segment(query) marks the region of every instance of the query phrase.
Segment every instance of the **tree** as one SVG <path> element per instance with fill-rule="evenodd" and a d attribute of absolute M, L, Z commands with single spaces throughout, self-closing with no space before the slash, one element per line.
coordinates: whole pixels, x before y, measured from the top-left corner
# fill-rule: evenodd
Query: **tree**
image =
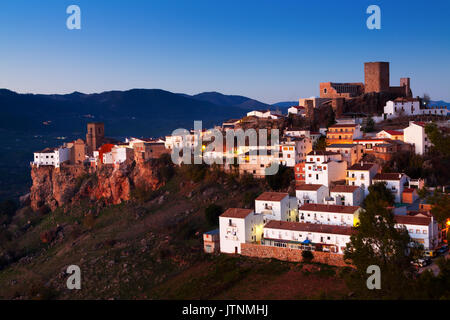
<path fill-rule="evenodd" d="M 314 143 L 313 149 L 316 150 L 321 150 L 325 151 L 327 146 L 326 139 L 326 137 L 324 136 L 320 136 L 318 140 Z"/>
<path fill-rule="evenodd" d="M 218 224 L 218 218 L 223 212 L 223 210 L 221 206 L 214 204 L 210 204 L 209 206 L 205 208 L 205 217 L 207 221 L 210 226 L 217 226 Z"/>
<path fill-rule="evenodd" d="M 370 116 L 367 120 L 365 127 L 364 126 L 363 130 L 365 133 L 372 132 L 375 130 L 375 123 L 374 121 Z"/>
<path fill-rule="evenodd" d="M 303 261 L 307 262 L 311 262 L 314 258 L 314 256 L 312 252 L 308 250 L 303 250 L 301 256 L 302 254 L 302 257 Z"/>
<path fill-rule="evenodd" d="M 421 199 L 425 199 L 429 194 L 429 191 L 427 187 L 425 186 L 422 188 L 417 190 L 418 195 Z"/>
<path fill-rule="evenodd" d="M 344 259 L 350 259 L 357 270 L 350 273 L 347 278 L 348 284 L 358 295 L 374 298 L 392 299 L 407 298 L 410 291 L 415 274 L 415 270 L 412 266 L 411 262 L 419 252 L 415 247 L 411 248 L 411 240 L 405 228 L 397 229 L 395 226 L 395 217 L 391 210 L 385 207 L 386 201 L 381 199 L 385 197 L 384 193 L 380 193 L 371 200 L 368 201 L 366 210 L 362 211 L 359 216 L 359 224 L 355 227 L 355 231 L 346 247 L 344 255 Z M 372 265 L 379 266 L 381 274 L 381 290 L 368 290 L 366 282 L 368 278 L 367 268 Z M 380 199 L 381 201 L 375 203 L 375 199 Z M 410 253 L 414 252 L 414 256 Z"/>
<path fill-rule="evenodd" d="M 278 191 L 279 190 L 285 188 L 287 188 L 294 179 L 294 173 L 292 169 L 287 167 L 283 165 L 279 165 L 279 167 L 278 172 L 274 175 L 266 175 L 265 177 L 266 181 L 272 190 Z"/>
<path fill-rule="evenodd" d="M 433 195 L 429 198 L 428 197 L 428 202 L 433 205 L 431 212 L 435 218 L 439 223 L 446 223 L 450 218 L 450 196 L 447 195 L 439 192 L 435 191 Z"/>
<path fill-rule="evenodd" d="M 431 149 L 432 149 L 436 152 L 441 154 L 446 157 L 450 157 L 450 136 L 445 136 L 435 123 L 430 123 L 425 126 L 425 132 L 433 145 Z"/>
<path fill-rule="evenodd" d="M 386 182 L 379 182 L 373 184 L 368 188 L 369 194 L 364 200 L 363 206 L 367 209 L 367 208 L 372 207 L 379 205 L 384 206 L 382 207 L 393 206 L 395 198 L 393 194 L 386 188 Z"/>

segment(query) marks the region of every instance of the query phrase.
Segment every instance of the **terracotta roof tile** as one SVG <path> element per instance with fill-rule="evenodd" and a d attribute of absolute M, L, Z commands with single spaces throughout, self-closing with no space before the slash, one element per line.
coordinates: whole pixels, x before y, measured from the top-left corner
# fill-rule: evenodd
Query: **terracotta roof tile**
<path fill-rule="evenodd" d="M 370 163 L 363 162 L 359 163 L 356 163 L 354 164 L 346 170 L 356 170 L 365 171 L 370 170 L 374 165 L 375 167 L 375 163 Z"/>
<path fill-rule="evenodd" d="M 294 222 L 281 221 L 271 220 L 264 226 L 264 229 L 277 229 L 297 231 L 305 231 L 310 232 L 325 233 L 346 235 L 350 235 L 355 232 L 351 227 L 331 225 L 319 224 L 306 223 Z"/>
<path fill-rule="evenodd" d="M 411 216 L 405 215 L 395 215 L 395 219 L 396 223 L 401 224 L 419 225 L 428 226 L 430 223 L 432 218 L 428 217 Z"/>
<path fill-rule="evenodd" d="M 399 181 L 404 174 L 402 173 L 377 173 L 374 178 L 374 180 L 386 180 L 395 181 Z"/>
<path fill-rule="evenodd" d="M 330 189 L 330 192 L 350 193 L 352 193 L 356 190 L 360 188 L 359 186 L 341 185 L 337 185 Z"/>
<path fill-rule="evenodd" d="M 356 206 L 330 205 L 326 204 L 317 204 L 307 203 L 302 205 L 299 209 L 299 211 L 311 211 L 322 212 L 341 213 L 352 214 L 356 212 L 360 207 Z"/>
<path fill-rule="evenodd" d="M 247 217 L 250 213 L 253 213 L 253 210 L 251 209 L 237 208 L 229 208 L 221 215 L 220 216 L 220 217 L 235 218 L 243 218 Z"/>
<path fill-rule="evenodd" d="M 319 189 L 319 188 L 323 186 L 324 185 L 318 184 L 301 184 L 303 185 L 298 185 L 296 186 L 296 190 L 311 191 L 315 191 Z"/>
<path fill-rule="evenodd" d="M 288 193 L 276 192 L 265 192 L 256 198 L 256 200 L 261 201 L 279 201 L 283 200 L 287 195 L 288 197 Z"/>

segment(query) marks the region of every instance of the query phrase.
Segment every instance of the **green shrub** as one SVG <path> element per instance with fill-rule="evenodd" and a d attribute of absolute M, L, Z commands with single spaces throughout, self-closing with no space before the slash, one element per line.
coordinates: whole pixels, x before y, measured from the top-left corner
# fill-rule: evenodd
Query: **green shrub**
<path fill-rule="evenodd" d="M 312 252 L 313 251 L 305 250 L 303 252 L 302 250 L 302 255 L 303 261 L 307 262 L 311 262 L 314 258 L 314 256 Z"/>

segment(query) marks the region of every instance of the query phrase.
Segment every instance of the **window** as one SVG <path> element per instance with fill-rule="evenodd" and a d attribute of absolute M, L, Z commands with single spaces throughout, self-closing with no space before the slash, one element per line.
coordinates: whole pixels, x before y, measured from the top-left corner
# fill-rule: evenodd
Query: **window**
<path fill-rule="evenodd" d="M 427 230 L 423 230 L 423 234 L 427 234 Z"/>

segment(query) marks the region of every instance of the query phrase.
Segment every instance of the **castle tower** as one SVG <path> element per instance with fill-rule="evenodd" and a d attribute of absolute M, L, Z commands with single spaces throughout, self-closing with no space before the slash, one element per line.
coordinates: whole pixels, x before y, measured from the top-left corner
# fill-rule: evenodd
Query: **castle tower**
<path fill-rule="evenodd" d="M 335 117 L 338 118 L 342 116 L 344 109 L 344 105 L 345 99 L 343 98 L 333 98 L 331 102 L 331 104 L 332 108 L 335 113 Z"/>
<path fill-rule="evenodd" d="M 312 100 L 305 100 L 305 107 L 306 111 L 305 113 L 306 117 L 310 122 L 314 122 L 314 105 Z"/>
<path fill-rule="evenodd" d="M 104 136 L 104 123 L 88 123 L 87 126 L 86 142 L 89 156 L 90 155 L 92 155 L 94 150 L 96 150 L 103 144 Z"/>
<path fill-rule="evenodd" d="M 365 93 L 374 92 L 389 92 L 390 88 L 389 62 L 364 62 L 365 84 Z"/>
<path fill-rule="evenodd" d="M 410 86 L 410 78 L 400 78 L 400 87 L 403 87 L 405 90 L 405 96 L 410 98 L 411 96 L 412 98 L 412 92 Z"/>

